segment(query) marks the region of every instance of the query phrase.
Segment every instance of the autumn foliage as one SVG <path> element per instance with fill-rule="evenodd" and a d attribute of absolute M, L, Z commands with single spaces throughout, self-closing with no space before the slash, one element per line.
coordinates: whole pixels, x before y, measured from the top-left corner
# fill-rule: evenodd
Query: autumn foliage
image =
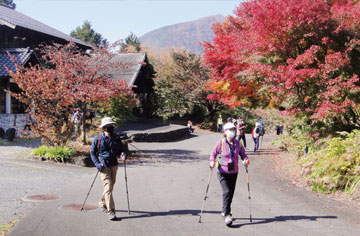
<path fill-rule="evenodd" d="M 16 73 L 11 74 L 18 86 L 23 92 L 16 94 L 12 93 L 12 95 L 28 106 L 30 114 L 36 121 L 33 128 L 35 132 L 48 140 L 52 145 L 62 145 L 67 141 L 73 129 L 71 121 L 71 113 L 76 107 L 85 114 L 87 108 L 90 103 L 98 103 L 107 104 L 110 98 L 129 97 L 134 97 L 131 88 L 120 78 L 111 78 L 114 71 L 127 66 L 118 61 L 114 60 L 115 51 L 107 47 L 101 48 L 94 48 L 90 55 L 85 53 L 76 47 L 72 42 L 66 45 L 61 45 L 57 44 L 48 46 L 44 46 L 41 50 L 42 59 L 42 65 L 36 65 L 29 68 L 22 68 L 18 67 Z M 85 128 L 84 117 L 83 115 L 83 127 Z"/>
<path fill-rule="evenodd" d="M 289 114 L 308 117 L 314 123 L 320 123 L 326 126 L 335 125 L 345 129 L 351 129 L 360 126 L 360 84 L 358 76 L 360 72 L 360 1 L 347 0 L 253 0 L 242 3 L 235 11 L 235 16 L 228 16 L 224 23 L 215 24 L 213 28 L 215 35 L 213 43 L 204 43 L 205 52 L 204 56 L 206 64 L 210 68 L 213 80 L 208 87 L 216 93 L 210 97 L 232 106 L 246 106 L 250 107 L 267 106 L 283 106 Z"/>
<path fill-rule="evenodd" d="M 180 49 L 174 49 L 167 54 L 162 55 L 156 62 L 156 67 L 155 90 L 158 97 L 159 108 L 157 112 L 158 115 L 166 119 L 176 115 L 183 116 L 186 114 L 191 114 L 191 111 L 196 107 L 204 109 L 206 112 L 205 116 L 211 120 L 220 107 L 217 101 L 207 99 L 208 92 L 205 87 L 206 82 L 209 80 L 209 72 L 202 64 L 201 57 L 191 52 Z"/>

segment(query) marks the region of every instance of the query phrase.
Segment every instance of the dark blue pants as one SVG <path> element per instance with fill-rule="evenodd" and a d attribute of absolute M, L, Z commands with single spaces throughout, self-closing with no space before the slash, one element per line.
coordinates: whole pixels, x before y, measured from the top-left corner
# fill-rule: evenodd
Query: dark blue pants
<path fill-rule="evenodd" d="M 218 124 L 218 132 L 222 133 L 223 132 L 222 128 L 223 130 L 223 125 L 222 124 Z"/>
<path fill-rule="evenodd" d="M 223 204 L 222 211 L 225 215 L 225 216 L 230 214 L 231 212 L 231 205 L 234 194 L 236 184 L 237 176 L 239 174 L 231 174 L 219 173 L 220 172 L 217 173 L 223 193 Z"/>
<path fill-rule="evenodd" d="M 255 153 L 257 149 L 258 151 L 259 147 L 259 143 L 260 137 L 256 138 L 253 138 L 254 142 L 254 151 Z"/>

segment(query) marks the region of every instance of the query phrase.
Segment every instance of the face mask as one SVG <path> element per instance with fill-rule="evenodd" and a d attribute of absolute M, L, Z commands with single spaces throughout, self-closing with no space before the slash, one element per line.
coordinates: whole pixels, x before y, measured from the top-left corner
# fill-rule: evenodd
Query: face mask
<path fill-rule="evenodd" d="M 106 130 L 107 132 L 111 134 L 114 133 L 114 126 L 109 126 L 111 127 L 107 127 Z"/>
<path fill-rule="evenodd" d="M 225 133 L 225 134 L 228 138 L 233 139 L 235 136 L 235 131 L 230 130 L 226 130 Z"/>

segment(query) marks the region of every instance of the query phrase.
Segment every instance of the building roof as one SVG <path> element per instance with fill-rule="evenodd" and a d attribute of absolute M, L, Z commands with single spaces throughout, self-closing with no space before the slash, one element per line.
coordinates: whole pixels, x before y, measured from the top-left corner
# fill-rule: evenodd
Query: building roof
<path fill-rule="evenodd" d="M 29 61 L 31 57 L 35 57 L 35 55 L 31 49 L 27 48 L 9 48 L 7 49 L 0 49 L 0 77 L 8 77 L 10 76 L 7 70 L 6 71 L 6 67 L 13 72 L 17 71 L 16 70 L 16 63 L 13 62 L 8 54 L 8 53 L 16 59 L 17 63 L 18 64 L 23 66 Z"/>
<path fill-rule="evenodd" d="M 126 68 L 119 69 L 119 70 L 112 73 L 112 78 L 120 78 L 126 81 L 127 85 L 132 86 L 135 82 L 137 77 L 146 58 L 146 54 L 144 53 L 121 53 L 112 58 L 114 59 L 112 60 L 121 61 L 123 65 L 126 65 Z"/>
<path fill-rule="evenodd" d="M 0 25 L 5 25 L 9 27 L 14 29 L 18 27 L 26 28 L 27 29 L 45 34 L 62 39 L 66 40 L 70 40 L 75 43 L 83 45 L 90 48 L 90 45 L 70 36 L 55 29 L 47 25 L 29 17 L 11 8 L 4 5 L 0 4 Z"/>

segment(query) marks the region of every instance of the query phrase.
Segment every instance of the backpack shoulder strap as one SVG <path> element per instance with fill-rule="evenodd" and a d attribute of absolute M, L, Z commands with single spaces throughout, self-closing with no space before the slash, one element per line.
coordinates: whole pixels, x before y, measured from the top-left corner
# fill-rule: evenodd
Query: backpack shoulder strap
<path fill-rule="evenodd" d="M 220 151 L 217 156 L 216 159 L 216 167 L 219 167 L 219 163 L 221 158 L 222 149 L 224 145 L 225 141 L 225 138 L 223 138 L 221 142 L 221 146 Z"/>
<path fill-rule="evenodd" d="M 242 146 L 242 143 L 239 139 L 239 148 L 243 147 Z"/>
<path fill-rule="evenodd" d="M 102 135 L 102 133 L 100 133 L 98 134 L 97 145 L 97 150 L 99 153 L 101 141 Z"/>

